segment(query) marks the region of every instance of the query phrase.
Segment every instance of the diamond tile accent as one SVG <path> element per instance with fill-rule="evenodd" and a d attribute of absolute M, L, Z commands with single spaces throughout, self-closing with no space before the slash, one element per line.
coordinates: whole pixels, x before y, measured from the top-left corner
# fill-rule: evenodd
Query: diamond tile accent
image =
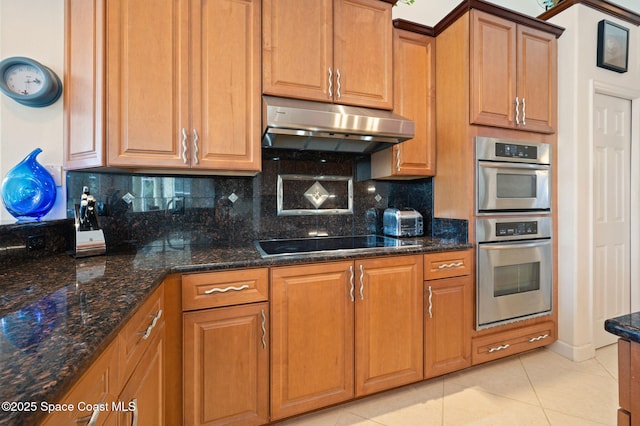
<path fill-rule="evenodd" d="M 232 203 L 234 203 L 240 198 L 234 193 L 233 193 L 229 195 L 228 198 Z"/>
<path fill-rule="evenodd" d="M 317 209 L 328 199 L 330 195 L 324 187 L 323 187 L 317 180 L 312 186 L 308 188 L 304 195 L 311 204 Z"/>

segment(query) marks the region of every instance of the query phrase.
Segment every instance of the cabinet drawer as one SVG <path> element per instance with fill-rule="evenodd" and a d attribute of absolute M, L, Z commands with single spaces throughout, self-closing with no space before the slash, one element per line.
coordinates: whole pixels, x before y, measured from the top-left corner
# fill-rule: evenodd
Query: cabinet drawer
<path fill-rule="evenodd" d="M 470 275 L 473 267 L 472 256 L 473 250 L 467 250 L 463 251 L 458 251 L 424 254 L 424 279 L 428 280 L 461 276 Z"/>
<path fill-rule="evenodd" d="M 57 402 L 61 404 L 73 404 L 74 410 L 70 411 L 56 411 L 46 417 L 42 425 L 45 426 L 87 424 L 92 420 L 98 425 L 108 424 L 107 419 L 109 412 L 119 393 L 118 366 L 118 343 L 116 338 L 89 368 L 67 394 Z M 93 406 L 97 411 L 90 410 Z"/>
<path fill-rule="evenodd" d="M 226 306 L 263 301 L 268 300 L 268 268 L 227 271 L 182 275 L 182 307 L 184 311 Z"/>
<path fill-rule="evenodd" d="M 555 341 L 555 330 L 554 323 L 550 321 L 517 329 L 482 337 L 474 338 L 472 342 L 472 363 L 473 365 L 515 354 L 539 347 L 547 345 Z"/>
<path fill-rule="evenodd" d="M 164 323 L 164 286 L 160 286 L 149 298 L 127 323 L 119 335 L 120 343 L 120 354 L 121 376 L 124 379 L 128 378 L 138 363 L 146 349 Z"/>

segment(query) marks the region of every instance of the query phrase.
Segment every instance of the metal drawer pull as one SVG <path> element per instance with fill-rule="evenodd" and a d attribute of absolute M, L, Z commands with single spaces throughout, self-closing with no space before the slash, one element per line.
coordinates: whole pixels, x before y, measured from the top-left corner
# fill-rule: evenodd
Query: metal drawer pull
<path fill-rule="evenodd" d="M 354 283 L 354 273 L 353 266 L 350 266 L 349 271 L 350 269 L 350 297 L 352 302 L 356 301 L 355 300 L 354 295 L 355 286 Z"/>
<path fill-rule="evenodd" d="M 509 348 L 510 346 L 510 344 L 506 344 L 504 345 L 492 348 L 491 348 L 487 351 L 490 353 L 503 350 Z"/>
<path fill-rule="evenodd" d="M 515 119 L 516 125 L 519 125 L 519 100 L 517 96 L 515 99 L 515 112 L 516 114 Z"/>
<path fill-rule="evenodd" d="M 266 349 L 266 329 L 265 325 L 266 321 L 266 317 L 264 309 L 261 310 L 262 320 L 261 326 L 262 328 L 262 344 L 264 349 Z"/>
<path fill-rule="evenodd" d="M 438 267 L 438 269 L 447 269 L 452 268 L 459 267 L 464 265 L 464 262 L 455 262 L 457 263 L 441 264 Z"/>
<path fill-rule="evenodd" d="M 550 336 L 548 334 L 544 334 L 537 337 L 531 338 L 529 340 L 531 343 L 545 339 Z"/>
<path fill-rule="evenodd" d="M 183 136 L 182 141 L 182 151 L 181 156 L 185 165 L 186 164 L 188 163 L 186 152 L 187 154 L 187 142 L 188 136 L 187 132 L 185 128 L 182 128 L 182 132 Z"/>
<path fill-rule="evenodd" d="M 249 286 L 245 284 L 240 287 L 236 287 L 232 286 L 222 289 L 218 288 L 213 288 L 208 290 L 203 293 L 205 294 L 220 293 L 224 293 L 230 291 L 241 291 L 250 287 Z"/>
<path fill-rule="evenodd" d="M 132 426 L 137 426 L 138 424 L 139 411 L 138 409 L 137 398 L 133 398 L 131 402 L 133 405 L 134 403 L 134 408 L 132 422 Z"/>
<path fill-rule="evenodd" d="M 199 136 L 197 131 L 195 130 L 197 129 L 193 129 L 194 137 L 193 143 L 194 147 L 194 161 L 196 165 L 199 163 L 198 155 L 199 151 L 198 143 L 199 141 Z"/>
<path fill-rule="evenodd" d="M 522 101 L 522 124 L 523 126 L 526 125 L 526 120 L 525 122 L 526 116 L 526 109 L 525 98 L 523 98 Z"/>
<path fill-rule="evenodd" d="M 400 149 L 401 148 L 397 147 L 396 152 L 396 168 L 398 172 L 401 170 L 401 162 L 400 153 Z"/>
<path fill-rule="evenodd" d="M 432 311 L 432 306 L 433 308 L 432 301 L 432 288 L 430 285 L 428 288 L 429 295 L 428 298 L 429 307 L 428 305 L 428 310 L 429 318 L 433 318 Z"/>
<path fill-rule="evenodd" d="M 75 419 L 77 424 L 86 423 L 87 426 L 94 426 L 96 423 L 100 414 L 100 410 L 97 409 L 90 415 Z"/>
<path fill-rule="evenodd" d="M 338 99 L 342 98 L 341 97 L 341 92 L 340 94 L 341 86 L 341 74 L 339 69 L 338 67 L 336 71 L 337 81 L 337 89 L 336 94 Z"/>
<path fill-rule="evenodd" d="M 142 333 L 142 339 L 144 340 L 148 339 L 153 329 L 162 315 L 162 310 L 161 308 L 153 318 L 152 322 L 148 327 L 145 332 L 140 332 L 141 335 Z"/>
<path fill-rule="evenodd" d="M 333 75 L 331 67 L 329 67 L 328 72 L 329 87 L 328 90 L 328 97 L 331 98 L 333 97 Z"/>
<path fill-rule="evenodd" d="M 360 294 L 361 300 L 364 300 L 363 289 L 364 291 L 364 269 L 363 265 L 360 265 Z"/>

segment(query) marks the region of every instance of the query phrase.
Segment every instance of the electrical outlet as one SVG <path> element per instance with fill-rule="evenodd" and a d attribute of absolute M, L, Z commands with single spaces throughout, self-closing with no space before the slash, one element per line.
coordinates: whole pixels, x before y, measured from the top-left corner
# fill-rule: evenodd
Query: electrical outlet
<path fill-rule="evenodd" d="M 45 247 L 45 236 L 43 235 L 31 235 L 33 236 L 28 236 L 26 245 L 28 251 L 43 250 Z"/>

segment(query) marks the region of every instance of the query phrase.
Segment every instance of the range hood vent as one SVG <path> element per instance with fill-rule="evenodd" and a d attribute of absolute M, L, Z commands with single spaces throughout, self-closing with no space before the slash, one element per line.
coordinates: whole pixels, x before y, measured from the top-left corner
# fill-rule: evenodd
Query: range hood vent
<path fill-rule="evenodd" d="M 303 150 L 361 153 L 370 153 L 412 138 L 416 135 L 414 122 L 390 111 L 381 110 L 268 96 L 263 96 L 263 122 L 264 126 L 263 147 Z"/>

